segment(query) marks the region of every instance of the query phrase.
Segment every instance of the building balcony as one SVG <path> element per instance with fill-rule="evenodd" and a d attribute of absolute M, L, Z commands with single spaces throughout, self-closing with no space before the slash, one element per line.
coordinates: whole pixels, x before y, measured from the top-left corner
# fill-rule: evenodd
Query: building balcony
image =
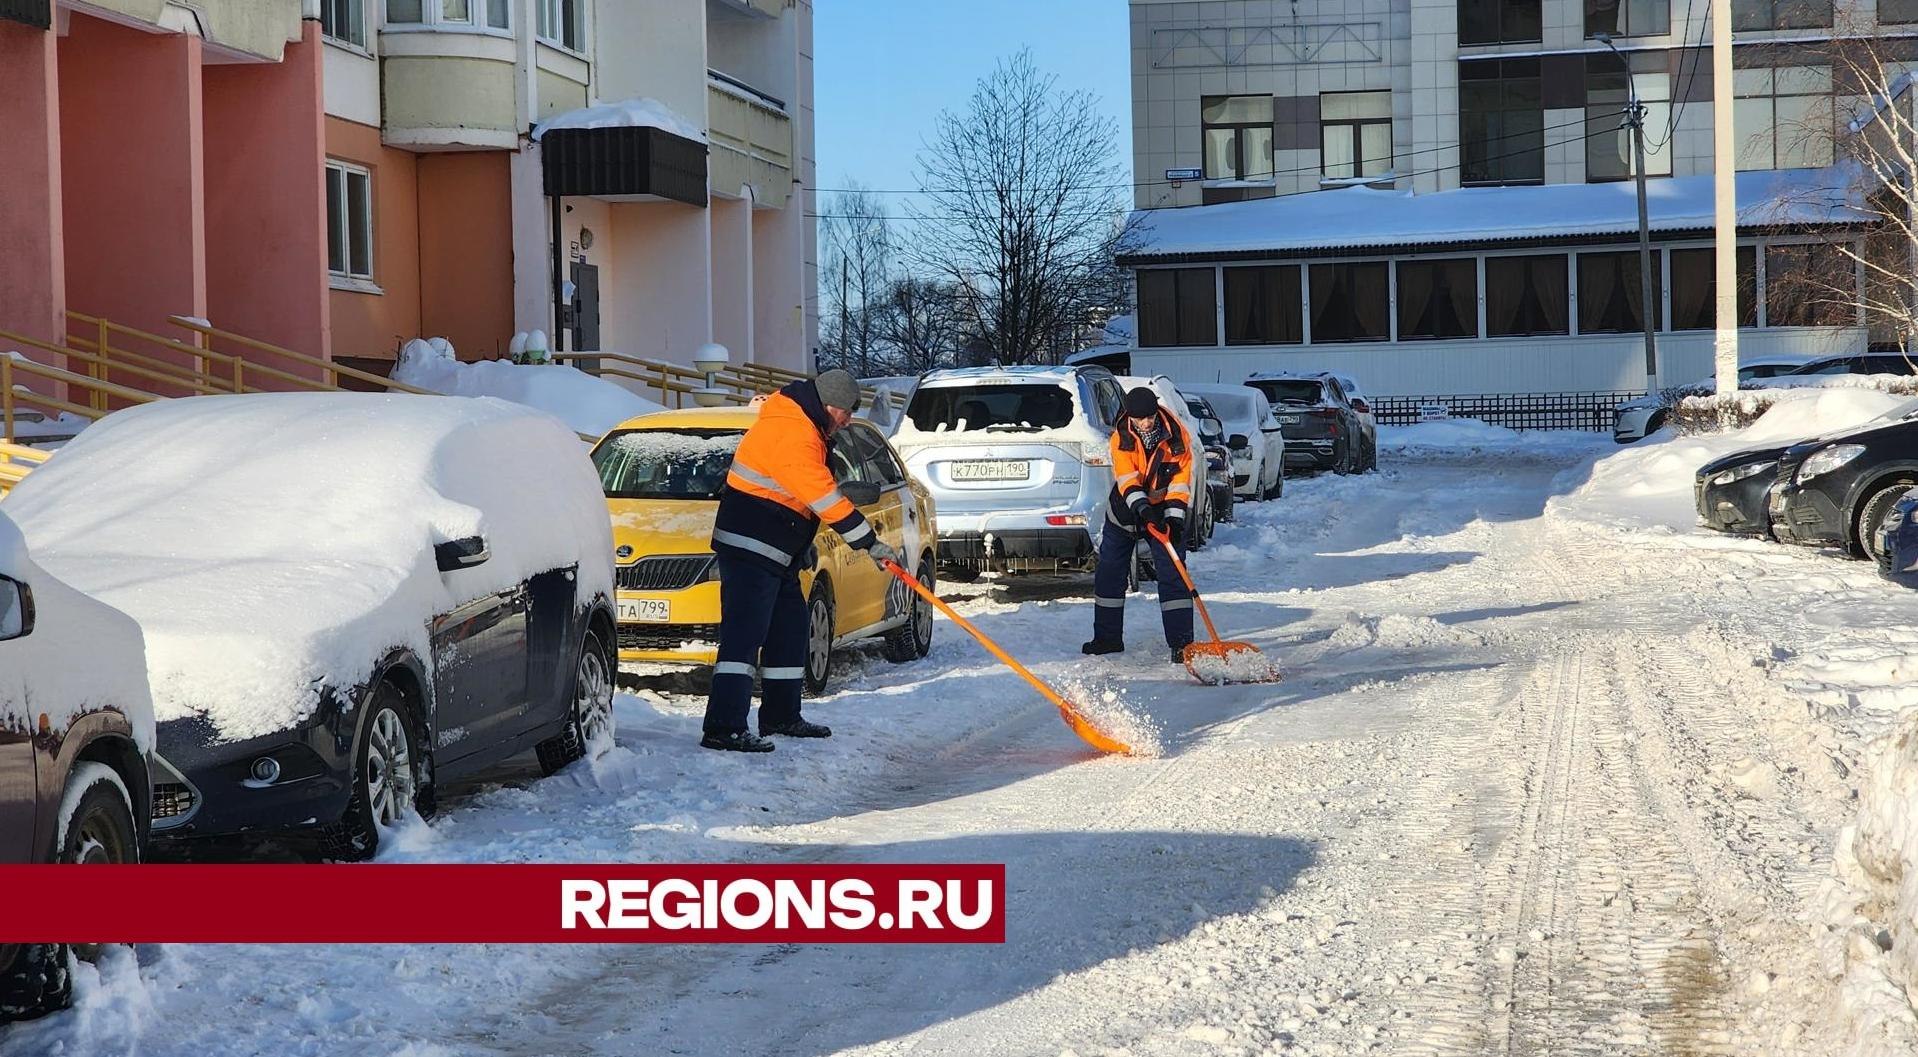
<path fill-rule="evenodd" d="M 749 187 L 755 204 L 784 209 L 792 195 L 793 177 L 794 129 L 785 102 L 717 71 L 709 71 L 708 120 L 710 185 L 714 193 L 732 197 L 740 196 L 742 187 Z"/>
<path fill-rule="evenodd" d="M 388 26 L 381 34 L 381 85 L 384 98 L 382 140 L 389 146 L 414 150 L 453 149 L 512 149 L 518 144 L 516 84 L 517 41 L 509 34 L 471 31 L 449 32 L 426 29 L 396 30 Z"/>
<path fill-rule="evenodd" d="M 709 18 L 717 16 L 723 17 L 722 13 L 741 16 L 779 20 L 788 5 L 787 0 L 708 0 Z"/>

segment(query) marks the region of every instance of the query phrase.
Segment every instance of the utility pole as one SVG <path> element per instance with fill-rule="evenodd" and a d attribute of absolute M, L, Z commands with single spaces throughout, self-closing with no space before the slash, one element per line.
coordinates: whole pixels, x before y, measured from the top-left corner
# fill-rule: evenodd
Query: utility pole
<path fill-rule="evenodd" d="M 1626 124 L 1632 129 L 1637 207 L 1641 296 L 1641 316 L 1644 334 L 1645 368 L 1648 390 L 1657 391 L 1656 314 L 1657 303 L 1652 276 L 1644 142 L 1645 108 L 1638 92 L 1631 64 L 1612 42 L 1610 35 L 1600 31 L 1592 37 L 1611 50 L 1624 67 L 1629 99 Z"/>
<path fill-rule="evenodd" d="M 1709 14 L 1712 30 L 1712 100 L 1714 192 L 1715 332 L 1714 340 L 1716 391 L 1722 394 L 1736 393 L 1738 384 L 1739 324 L 1736 257 L 1736 220 L 1732 37 L 1731 0 L 1711 0 Z"/>

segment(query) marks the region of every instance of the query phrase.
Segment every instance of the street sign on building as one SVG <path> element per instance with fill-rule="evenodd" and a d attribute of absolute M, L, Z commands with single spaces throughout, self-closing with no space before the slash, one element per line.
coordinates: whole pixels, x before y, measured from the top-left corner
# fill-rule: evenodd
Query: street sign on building
<path fill-rule="evenodd" d="M 1165 169 L 1165 178 L 1169 181 L 1199 180 L 1202 176 L 1202 170 L 1198 168 Z"/>

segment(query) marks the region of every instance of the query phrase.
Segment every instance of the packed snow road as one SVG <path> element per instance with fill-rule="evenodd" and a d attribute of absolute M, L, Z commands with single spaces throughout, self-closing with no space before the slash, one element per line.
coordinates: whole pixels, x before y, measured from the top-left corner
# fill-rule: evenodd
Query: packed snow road
<path fill-rule="evenodd" d="M 513 775 L 400 832 L 381 858 L 392 861 L 901 861 L 1006 863 L 1008 923 L 1004 946 L 162 947 L 115 955 L 84 979 L 77 1011 L 0 1033 L 5 1054 L 499 1054 L 1644 1054 L 1820 1057 L 1842 1049 L 1810 912 L 1837 828 L 1856 810 L 1839 761 L 1797 697 L 1776 692 L 1767 658 L 1810 635 L 1792 606 L 1754 605 L 1758 567 L 1782 585 L 1820 569 L 1861 591 L 1864 573 L 1824 556 L 1738 544 L 1690 549 L 1635 537 L 1553 509 L 1605 450 L 1575 437 L 1525 449 L 1387 452 L 1383 474 L 1291 481 L 1283 501 L 1247 506 L 1191 564 L 1222 632 L 1262 647 L 1287 673 L 1279 685 L 1202 687 L 1166 661 L 1149 593 L 1128 607 L 1128 654 L 1093 660 L 1077 654 L 1092 619 L 1085 590 L 1043 581 L 943 586 L 964 614 L 1096 713 L 1144 717 L 1156 730 L 1156 755 L 1101 759 L 1077 742 L 1050 706 L 943 621 L 927 661 L 904 668 L 857 656 L 831 696 L 807 707 L 836 737 L 755 759 L 698 750 L 699 698 L 649 691 L 621 697 L 616 748 L 544 782 Z"/>

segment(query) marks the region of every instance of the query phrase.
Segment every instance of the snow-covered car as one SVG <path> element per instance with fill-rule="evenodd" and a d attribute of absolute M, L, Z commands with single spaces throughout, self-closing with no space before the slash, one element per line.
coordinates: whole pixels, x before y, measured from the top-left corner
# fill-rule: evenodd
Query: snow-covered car
<path fill-rule="evenodd" d="M 935 371 L 922 376 L 891 439 L 912 477 L 927 485 L 937 508 L 938 560 L 951 577 L 967 577 L 984 570 L 1015 572 L 1065 572 L 1091 569 L 1113 481 L 1108 448 L 1112 429 L 1122 411 L 1123 387 L 1104 367 L 970 367 Z"/>
<path fill-rule="evenodd" d="M 1255 374 L 1244 383 L 1264 394 L 1285 435 L 1287 464 L 1314 470 L 1330 470 L 1338 474 L 1360 473 L 1376 468 L 1376 434 L 1369 411 L 1361 413 L 1349 398 L 1337 376 L 1327 372 L 1296 373 L 1276 372 Z"/>
<path fill-rule="evenodd" d="M 531 748 L 548 773 L 579 757 L 610 729 L 614 630 L 611 532 L 596 474 L 574 434 L 554 417 L 496 399 L 328 393 L 196 397 L 120 410 L 89 428 L 4 501 L 42 566 L 130 616 L 141 626 L 158 727 L 152 816 L 155 840 L 265 835 L 292 836 L 341 858 L 371 855 L 383 827 L 414 809 L 430 814 L 437 789 Z"/>
<path fill-rule="evenodd" d="M 134 863 L 142 859 L 150 797 L 148 757 L 155 737 L 141 629 L 124 614 L 71 588 L 34 562 L 16 525 L 0 512 L 0 863 Z M 0 1021 L 38 1016 L 65 1006 L 71 993 L 66 948 L 91 959 L 101 944 L 0 943 Z"/>
<path fill-rule="evenodd" d="M 1772 534 L 1782 542 L 1843 548 L 1856 557 L 1880 558 L 1881 528 L 1897 499 L 1918 482 L 1918 400 L 1911 400 L 1858 427 L 1808 440 L 1787 448 L 1779 457 L 1776 481 L 1771 490 L 1768 513 Z"/>
<path fill-rule="evenodd" d="M 1188 407 L 1184 395 L 1170 379 L 1163 375 L 1149 377 L 1119 376 L 1118 381 L 1126 391 L 1141 386 L 1151 389 L 1159 398 L 1161 406 L 1171 411 L 1188 432 L 1194 446 L 1194 491 L 1187 524 L 1186 545 L 1188 550 L 1202 548 L 1214 532 L 1216 517 L 1209 489 L 1200 486 L 1199 478 L 1204 477 L 1206 462 L 1199 420 Z"/>
<path fill-rule="evenodd" d="M 1784 447 L 1775 446 L 1731 453 L 1707 463 L 1696 472 L 1694 486 L 1695 504 L 1703 525 L 1716 531 L 1746 535 L 1769 535 L 1769 491 L 1776 480 L 1776 466 Z"/>
<path fill-rule="evenodd" d="M 1205 398 L 1226 428 L 1235 493 L 1240 498 L 1259 500 L 1282 497 L 1285 465 L 1289 456 L 1286 439 L 1263 393 L 1244 385 L 1183 383 L 1182 390 Z"/>
<path fill-rule="evenodd" d="M 1235 496 L 1231 468 L 1231 456 L 1223 424 L 1219 419 L 1216 411 L 1203 397 L 1186 390 L 1180 390 L 1188 408 L 1199 424 L 1199 439 L 1205 451 L 1205 475 L 1215 523 L 1232 522 Z"/>
<path fill-rule="evenodd" d="M 1707 377 L 1685 385 L 1670 387 L 1620 403 L 1615 410 L 1614 440 L 1621 444 L 1635 442 L 1663 427 L 1669 419 L 1673 409 L 1684 397 L 1710 395 L 1716 392 L 1716 377 Z M 1790 374 L 1811 363 L 1810 357 L 1781 355 L 1742 358 L 1738 372 L 1740 388 L 1752 388 L 1746 383 Z"/>

